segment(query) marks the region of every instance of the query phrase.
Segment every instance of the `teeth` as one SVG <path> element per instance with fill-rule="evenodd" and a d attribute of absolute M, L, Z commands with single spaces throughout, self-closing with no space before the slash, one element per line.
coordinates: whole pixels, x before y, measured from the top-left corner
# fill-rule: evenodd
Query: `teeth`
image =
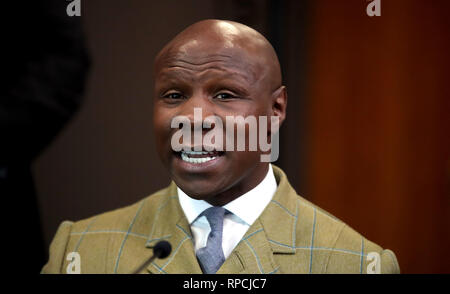
<path fill-rule="evenodd" d="M 214 152 L 202 151 L 182 151 L 182 153 L 184 153 L 188 155 L 188 156 L 191 155 L 209 155 L 207 154 L 211 155 L 215 154 Z"/>
<path fill-rule="evenodd" d="M 199 164 L 207 162 L 216 158 L 217 157 L 211 157 L 193 158 L 192 158 L 187 155 L 188 153 L 190 155 L 195 153 L 191 152 L 183 152 L 185 151 L 181 152 L 181 157 L 183 161 L 190 163 Z M 200 152 L 195 155 L 198 155 L 202 154 L 204 153 Z M 208 152 L 205 153 L 208 154 Z"/>

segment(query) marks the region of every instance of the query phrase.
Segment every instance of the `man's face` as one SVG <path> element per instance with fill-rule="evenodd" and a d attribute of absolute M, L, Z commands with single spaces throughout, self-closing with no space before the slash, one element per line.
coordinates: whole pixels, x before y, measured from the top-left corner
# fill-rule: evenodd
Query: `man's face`
<path fill-rule="evenodd" d="M 231 193 L 247 192 L 247 187 L 254 187 L 264 176 L 267 171 L 267 163 L 260 163 L 260 151 L 248 151 L 248 132 L 246 132 L 246 151 L 225 151 L 226 116 L 258 117 L 271 115 L 271 90 L 261 77 L 264 71 L 245 50 L 238 47 L 217 46 L 210 43 L 200 44 L 196 41 L 192 44 L 186 44 L 172 51 L 161 58 L 155 67 L 154 110 L 154 129 L 158 153 L 178 187 L 193 198 L 206 200 L 211 203 L 219 203 L 224 201 L 216 199 L 217 195 Z M 202 108 L 202 120 L 211 115 L 219 117 L 223 121 L 224 143 L 224 152 L 214 151 L 210 154 L 189 156 L 196 157 L 210 158 L 207 162 L 195 163 L 183 159 L 180 152 L 174 152 L 171 146 L 172 135 L 179 129 L 171 128 L 171 120 L 178 115 L 188 117 L 193 125 L 194 119 L 194 108 Z M 195 147 L 192 139 L 189 145 Z M 209 130 L 204 128 L 203 135 Z"/>

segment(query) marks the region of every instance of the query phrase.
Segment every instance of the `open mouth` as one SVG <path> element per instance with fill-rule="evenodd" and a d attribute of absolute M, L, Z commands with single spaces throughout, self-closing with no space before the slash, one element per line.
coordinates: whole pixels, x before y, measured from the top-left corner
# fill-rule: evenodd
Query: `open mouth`
<path fill-rule="evenodd" d="M 225 153 L 224 152 L 218 151 L 183 151 L 185 150 L 176 153 L 179 155 L 181 159 L 185 162 L 193 164 L 202 164 L 207 162 L 212 161 L 221 156 Z"/>

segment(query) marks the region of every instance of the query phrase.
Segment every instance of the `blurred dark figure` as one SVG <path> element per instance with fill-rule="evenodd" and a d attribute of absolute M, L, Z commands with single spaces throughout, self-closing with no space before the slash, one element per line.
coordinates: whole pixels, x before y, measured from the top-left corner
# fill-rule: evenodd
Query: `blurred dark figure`
<path fill-rule="evenodd" d="M 70 2 L 62 0 L 42 0 L 40 1 L 8 1 L 2 10 L 7 19 L 6 38 L 1 41 L 7 53 L 2 56 L 2 79 L 4 83 L 0 91 L 0 192 L 2 208 L 1 218 L 3 230 L 2 235 L 2 256 L 6 257 L 7 263 L 2 259 L 3 267 L 14 273 L 38 273 L 47 259 L 47 250 L 44 246 L 38 207 L 30 166 L 33 160 L 50 142 L 79 107 L 84 87 L 89 61 L 84 45 L 80 17 L 69 17 L 66 12 L 66 7 Z"/>

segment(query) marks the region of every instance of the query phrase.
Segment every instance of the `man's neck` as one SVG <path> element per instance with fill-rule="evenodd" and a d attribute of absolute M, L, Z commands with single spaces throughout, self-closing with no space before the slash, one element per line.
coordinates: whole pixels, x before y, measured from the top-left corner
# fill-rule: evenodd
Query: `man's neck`
<path fill-rule="evenodd" d="M 243 179 L 241 179 L 238 183 L 234 185 L 229 189 L 211 197 L 204 200 L 214 206 L 223 206 L 232 201 L 243 195 L 254 188 L 263 181 L 267 174 L 269 170 L 269 163 L 261 163 L 261 165 L 256 166 L 255 169 L 250 170 Z"/>
<path fill-rule="evenodd" d="M 251 225 L 258 216 L 259 216 L 270 201 L 277 190 L 277 182 L 271 165 L 269 165 L 268 171 L 264 178 L 257 186 L 224 205 L 222 206 L 246 223 Z M 178 187 L 177 188 L 178 196 L 180 204 L 189 222 L 190 223 L 194 222 L 203 211 L 212 205 L 204 200 L 199 200 L 191 197 L 185 193 Z"/>

